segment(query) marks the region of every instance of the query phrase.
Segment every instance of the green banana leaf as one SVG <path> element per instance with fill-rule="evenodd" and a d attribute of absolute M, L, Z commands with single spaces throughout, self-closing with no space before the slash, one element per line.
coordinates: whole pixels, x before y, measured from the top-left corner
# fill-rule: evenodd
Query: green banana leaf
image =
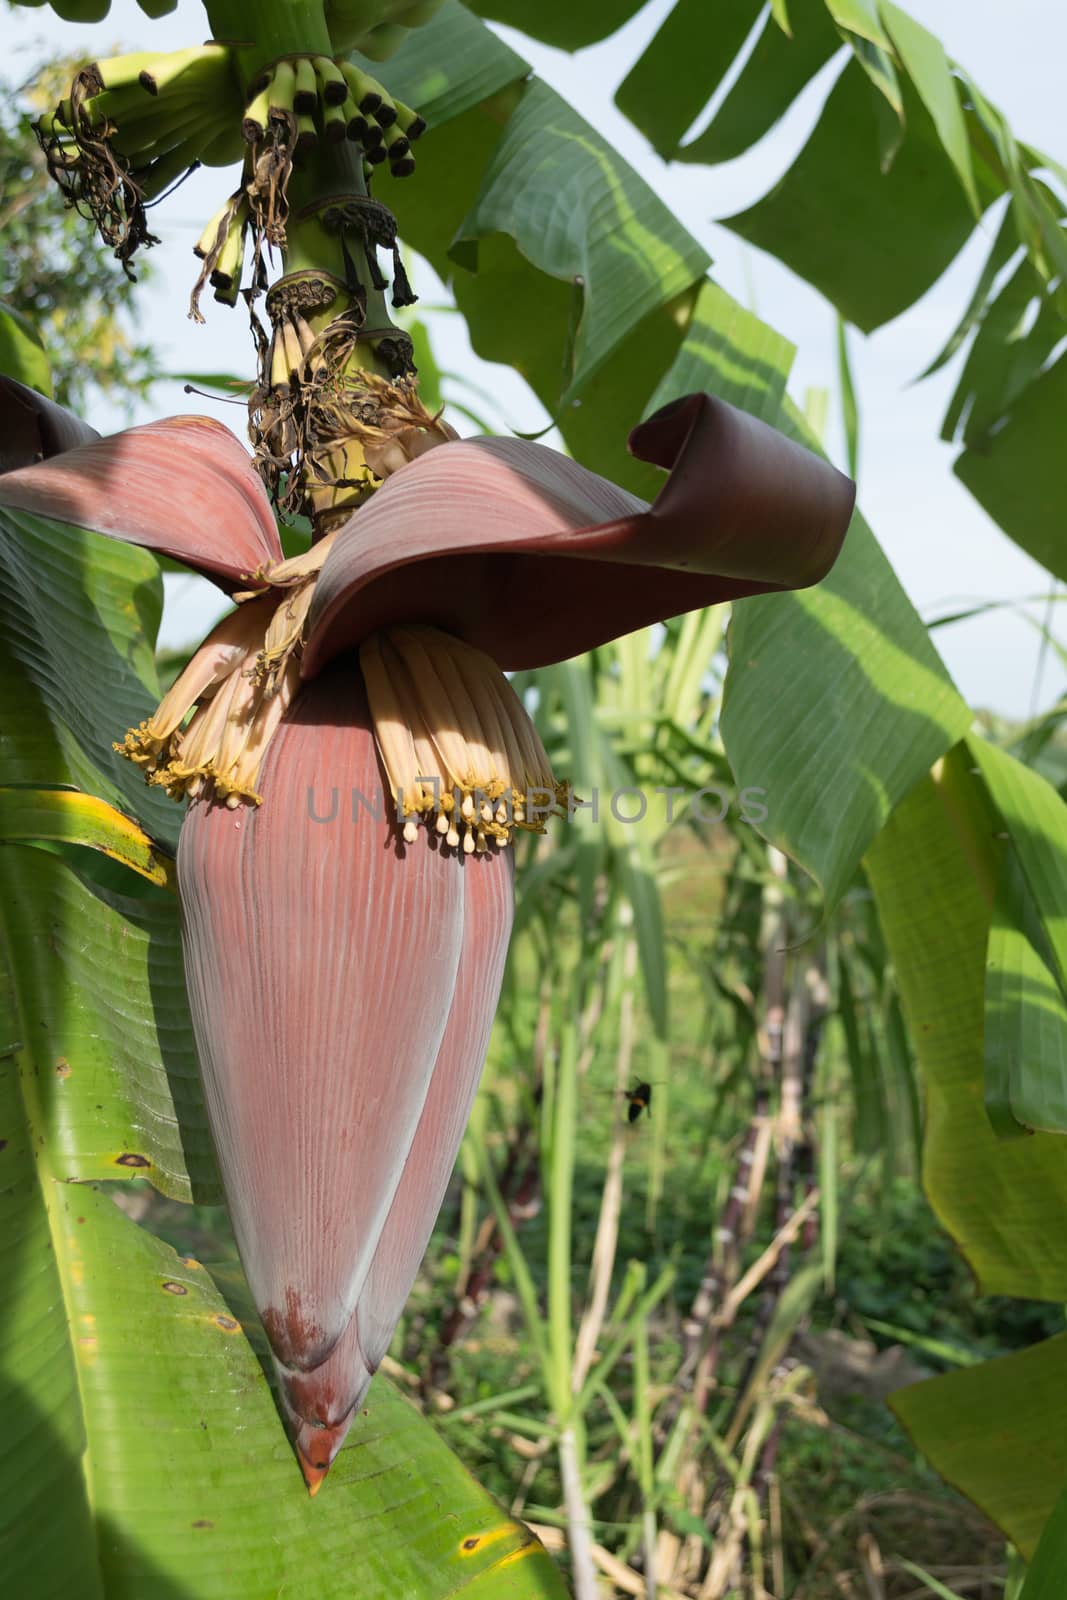
<path fill-rule="evenodd" d="M 1057 424 L 1067 405 L 1067 356 L 1062 356 L 1051 366 L 1035 375 L 1032 382 L 1013 399 L 994 438 L 966 451 L 955 461 L 955 472 L 987 513 L 1025 550 L 1061 580 L 1067 580 L 1067 553 L 1055 509 L 1064 503 L 1063 461 Z M 1057 340 L 1067 331 L 1061 325 Z"/>
<path fill-rule="evenodd" d="M 53 393 L 49 361 L 38 332 L 31 322 L 13 306 L 0 300 L 0 372 L 51 398 Z"/>
<path fill-rule="evenodd" d="M 1041 372 L 1063 332 L 1053 302 L 1044 296 L 1040 276 L 1031 261 L 1023 258 L 995 295 L 989 298 L 942 427 L 942 436 L 951 442 L 958 436 L 973 453 L 985 455 L 994 441 L 1006 407 L 1024 394 Z M 1001 238 L 1015 248 L 1014 231 L 1002 225 Z M 1035 304 L 1039 309 L 1026 335 L 1020 332 Z M 994 267 L 1000 255 L 996 240 L 988 262 Z"/>
<path fill-rule="evenodd" d="M 1067 1334 L 1061 1334 L 1020 1352 L 976 1365 L 896 1391 L 889 1400 L 893 1410 L 939 1473 L 969 1497 L 995 1522 L 1029 1560 L 1067 1479 L 1067 1433 L 1063 1426 L 1063 1395 L 1067 1372 Z M 1059 1569 L 1059 1586 L 1048 1590 L 1049 1595 L 1062 1593 L 1063 1569 Z"/>
<path fill-rule="evenodd" d="M 640 58 L 636 61 L 616 92 L 616 104 L 648 138 L 658 155 L 667 160 L 675 158 L 683 136 L 702 111 L 708 99 L 708 85 L 720 82 L 748 37 L 762 9 L 761 0 L 735 0 L 734 4 L 719 7 L 714 27 L 710 26 L 707 0 L 678 0 Z M 740 114 L 758 118 L 768 102 L 768 97 L 750 96 Z M 786 65 L 800 53 L 788 49 L 789 41 L 784 39 L 781 59 Z M 764 25 L 760 40 L 781 31 Z M 742 147 L 752 141 L 742 132 Z M 525 25 L 528 31 L 535 25 L 529 18 Z"/>
<path fill-rule="evenodd" d="M 1067 1160 L 1060 1136 L 1039 1132 L 1025 1139 L 999 1139 L 986 1112 L 984 1076 L 986 963 L 1002 842 L 993 838 L 987 795 L 976 784 L 969 745 L 960 745 L 947 758 L 937 782 L 928 777 L 899 806 L 867 854 L 865 863 L 891 959 L 905 1017 L 922 1074 L 926 1105 L 923 1179 L 930 1203 L 969 1261 L 984 1292 L 1060 1301 L 1067 1299 L 1067 1238 L 1062 1224 L 1067 1208 Z"/>
<path fill-rule="evenodd" d="M 975 221 L 951 163 L 943 154 L 934 124 L 916 93 L 906 87 L 903 103 L 908 133 L 889 172 L 878 175 L 876 146 L 881 103 L 857 62 L 847 66 L 832 90 L 811 139 L 774 189 L 754 206 L 723 223 L 749 242 L 772 253 L 817 288 L 851 321 L 867 332 L 894 318 L 921 296 L 940 276 L 970 237 Z M 848 249 L 841 249 L 841 227 L 848 229 Z M 984 188 L 982 197 L 987 205 L 994 195 Z"/>
<path fill-rule="evenodd" d="M 616 89 L 618 105 L 664 159 L 711 164 L 739 158 L 775 126 L 830 58 L 853 56 L 826 94 L 815 127 L 784 177 L 757 203 L 724 224 L 777 257 L 826 295 L 843 315 L 865 330 L 880 326 L 915 302 L 957 256 L 994 200 L 1009 195 L 996 249 L 1002 262 L 1021 245 L 1026 255 L 1012 284 L 998 288 L 995 262 L 984 269 L 954 344 L 977 334 L 963 379 L 945 417 L 945 436 L 954 438 L 962 422 L 965 450 L 956 463 L 959 477 L 1006 533 L 1062 577 L 1064 560 L 1049 508 L 1063 502 L 1065 466 L 1049 430 L 1061 412 L 1064 360 L 1047 372 L 1049 358 L 1067 334 L 1067 243 L 1062 234 L 1062 200 L 1037 172 L 1062 173 L 1053 160 L 1017 139 L 1002 114 L 929 31 L 891 0 L 790 0 L 787 23 L 750 0 L 712 6 L 703 0 L 677 0 Z M 605 40 L 635 9 L 624 0 L 595 0 L 579 8 L 521 6 L 514 0 L 482 0 L 471 8 L 565 49 Z M 1040 307 L 1020 338 L 1021 314 L 1027 300 Z M 704 124 L 688 144 L 681 141 L 696 122 Z M 976 388 L 980 404 L 965 403 Z"/>
<path fill-rule="evenodd" d="M 1025 1128 L 1067 1132 L 1067 852 L 1067 806 L 1046 780 L 998 748 L 972 737 L 966 744 L 975 766 L 971 775 L 985 785 L 1002 854 L 987 960 L 986 1096 L 994 1122 L 1008 1118 Z"/>
<path fill-rule="evenodd" d="M 767 15 L 742 73 L 730 87 L 712 120 L 692 142 L 674 153 L 682 161 L 714 164 L 734 159 L 765 135 L 780 119 L 819 70 L 840 49 L 841 39 L 821 0 L 795 0 L 791 8 L 792 32 L 786 33 Z M 699 53 L 709 31 L 707 11 L 699 22 L 701 37 L 692 39 L 690 47 Z M 705 82 L 705 101 L 710 79 Z"/>
<path fill-rule="evenodd" d="M 1063 1574 L 1067 1567 L 1067 1488 L 1065 1488 L 1044 1529 L 1019 1600 L 1056 1600 L 1062 1587 Z"/>
<path fill-rule="evenodd" d="M 0 786 L 0 842 L 31 841 L 51 841 L 86 846 L 119 863 L 159 887 L 174 888 L 174 864 L 133 821 L 98 798 L 70 789 L 39 789 L 26 786 Z"/>
<path fill-rule="evenodd" d="M 63 1182 L 146 1177 L 163 1193 L 177 1199 L 217 1202 L 220 1192 L 201 1096 L 184 990 L 176 900 L 160 891 L 125 896 L 82 875 L 53 853 L 27 845 L 6 843 L 0 847 L 4 902 L 2 922 L 9 974 L 23 1015 L 22 1036 L 39 1044 L 32 1067 L 43 1125 L 37 1133 L 52 1145 L 50 1158 Z"/>
<path fill-rule="evenodd" d="M 758 785 L 766 790 L 769 818 L 760 831 L 816 876 L 830 909 L 845 891 L 862 856 L 898 803 L 967 727 L 971 718 L 885 556 L 858 513 L 836 566 L 819 588 L 785 596 L 759 597 L 736 608 L 729 634 L 731 661 L 722 714 L 722 735 L 739 786 Z"/>
<path fill-rule="evenodd" d="M 112 749 L 112 744 L 151 713 L 159 699 L 153 647 L 162 607 L 162 584 L 158 564 L 149 551 L 5 507 L 0 513 L 0 596 L 6 623 L 0 658 L 0 783 L 39 786 L 69 785 L 99 797 L 139 822 L 150 837 L 172 850 L 176 842 L 181 812 Z"/>
<path fill-rule="evenodd" d="M 532 16 L 528 0 L 475 0 L 469 9 L 481 16 L 516 27 L 562 49 L 574 50 L 613 33 L 640 9 L 642 0 L 598 0 L 578 6 L 566 0 L 541 0 Z"/>

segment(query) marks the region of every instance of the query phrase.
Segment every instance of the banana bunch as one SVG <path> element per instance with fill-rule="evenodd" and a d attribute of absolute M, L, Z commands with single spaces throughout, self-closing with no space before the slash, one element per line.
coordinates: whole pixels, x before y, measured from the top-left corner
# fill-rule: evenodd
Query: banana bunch
<path fill-rule="evenodd" d="M 410 30 L 427 22 L 437 13 L 445 0 L 325 0 L 325 15 L 332 45 L 337 55 L 356 49 L 372 60 L 383 61 L 393 55 L 407 37 Z"/>
<path fill-rule="evenodd" d="M 191 297 L 189 314 L 193 321 L 203 322 L 199 309 L 199 296 L 207 283 L 211 284 L 216 302 L 231 306 L 235 305 L 239 296 L 244 264 L 246 236 L 251 218 L 251 206 L 249 193 L 243 182 L 208 223 L 194 248 L 194 252 L 203 264 Z"/>
<path fill-rule="evenodd" d="M 49 169 L 69 203 L 92 220 L 129 273 L 129 260 L 138 248 L 156 242 L 146 227 L 145 207 L 200 162 L 222 165 L 241 159 L 244 150 L 239 121 L 241 97 L 231 48 L 214 43 L 166 54 L 139 52 L 93 63 L 77 74 L 68 96 L 35 127 Z"/>
<path fill-rule="evenodd" d="M 190 316 L 200 322 L 199 297 L 209 282 L 218 301 L 233 305 L 240 292 L 247 234 L 254 240 L 254 291 L 264 284 L 264 246 L 285 247 L 289 175 L 321 143 L 355 142 L 362 154 L 366 177 L 387 160 L 394 176 L 406 177 L 416 169 L 411 147 L 426 128 L 423 119 L 357 66 L 315 54 L 284 58 L 264 69 L 241 94 L 236 47 L 213 43 L 163 55 L 143 51 L 90 64 L 76 76 L 69 95 L 35 129 L 50 171 L 70 204 L 93 221 L 128 273 L 134 252 L 157 242 L 147 227 L 146 209 L 196 166 L 242 164 L 241 184 L 208 223 L 195 248 L 202 265 L 190 302 Z"/>
<path fill-rule="evenodd" d="M 49 3 L 50 7 L 62 20 L 73 23 L 92 24 L 103 20 L 109 15 L 111 0 L 11 0 L 14 5 L 37 8 Z M 178 0 L 137 0 L 140 10 L 147 16 L 154 19 L 170 14 L 176 9 Z"/>
<path fill-rule="evenodd" d="M 322 142 L 354 141 L 363 151 L 365 172 L 368 178 L 375 167 L 388 160 L 393 176 L 407 177 L 416 169 L 411 147 L 427 126 L 411 107 L 393 99 L 377 81 L 352 64 L 322 56 L 302 56 L 279 61 L 249 85 L 250 101 L 244 114 L 243 133 L 249 145 L 258 146 L 273 128 L 275 139 L 291 136 L 292 154 L 298 165 Z"/>
<path fill-rule="evenodd" d="M 231 47 L 211 43 L 166 54 L 139 52 L 95 63 L 81 75 L 86 91 L 75 106 L 75 93 L 59 104 L 53 121 L 61 137 L 76 145 L 83 130 L 99 137 L 107 128 L 107 143 L 123 160 L 147 199 L 157 198 L 172 181 L 198 162 L 224 166 L 241 159 L 243 151 L 238 122 L 240 94 Z"/>
<path fill-rule="evenodd" d="M 408 106 L 393 99 L 379 83 L 354 65 L 317 55 L 279 59 L 248 85 L 249 98 L 241 125 L 245 151 L 242 185 L 208 222 L 194 250 L 203 264 L 189 304 L 192 319 L 200 321 L 199 298 L 209 283 L 218 302 L 234 305 L 240 291 L 247 235 L 251 232 L 255 262 L 253 282 L 260 282 L 264 243 L 284 249 L 291 166 L 300 166 L 320 144 L 357 143 L 363 154 L 366 176 L 387 159 L 394 177 L 408 176 L 416 169 L 411 147 L 425 129 L 424 121 Z M 288 358 L 296 356 L 295 333 L 290 329 Z"/>

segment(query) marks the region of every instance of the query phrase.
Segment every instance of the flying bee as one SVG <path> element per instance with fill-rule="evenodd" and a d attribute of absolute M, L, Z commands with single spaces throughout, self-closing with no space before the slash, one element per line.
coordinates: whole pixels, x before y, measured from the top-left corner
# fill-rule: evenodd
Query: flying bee
<path fill-rule="evenodd" d="M 622 1096 L 627 1101 L 627 1121 L 631 1124 L 635 1123 L 645 1111 L 651 1118 L 651 1108 L 652 1090 L 658 1080 L 652 1083 L 641 1081 L 634 1084 L 632 1088 L 616 1090 L 605 1090 L 603 1093 Z"/>
<path fill-rule="evenodd" d="M 626 1098 L 628 1102 L 627 1118 L 631 1124 L 637 1121 L 643 1112 L 647 1112 L 650 1119 L 651 1113 L 652 1083 L 644 1082 L 638 1082 L 630 1089 L 620 1091 Z"/>

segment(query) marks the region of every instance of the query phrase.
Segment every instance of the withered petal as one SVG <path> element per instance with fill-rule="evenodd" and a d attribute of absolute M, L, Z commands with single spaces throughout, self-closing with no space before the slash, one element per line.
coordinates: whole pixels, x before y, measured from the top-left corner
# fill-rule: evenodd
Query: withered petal
<path fill-rule="evenodd" d="M 211 418 L 181 416 L 159 420 L 103 438 L 94 437 L 45 460 L 0 476 L 0 504 L 94 531 L 170 556 L 208 577 L 228 592 L 241 587 L 245 576 L 283 558 L 276 524 L 265 492 L 248 455 L 231 431 Z"/>
<path fill-rule="evenodd" d="M 98 437 L 98 432 L 66 409 L 29 387 L 9 377 L 0 377 L 0 475 L 43 461 Z"/>
<path fill-rule="evenodd" d="M 463 937 L 463 874 L 424 843 L 404 850 L 390 819 L 361 680 L 349 664 L 342 664 L 303 693 L 272 739 L 259 779 L 264 804 L 253 812 L 197 801 L 183 824 L 177 856 L 187 983 L 209 1115 L 243 1266 L 275 1355 L 288 1368 L 306 1372 L 322 1364 L 348 1326 L 394 1198 L 424 1104 L 454 995 Z M 355 790 L 380 809 L 380 821 L 351 801 Z"/>
<path fill-rule="evenodd" d="M 343 529 L 321 572 L 301 671 L 307 678 L 373 631 L 397 622 L 429 622 L 476 644 L 509 670 L 532 667 L 572 656 L 626 632 L 695 608 L 763 592 L 804 587 L 825 577 L 842 546 L 854 503 L 855 485 L 827 463 L 757 419 L 711 396 L 698 393 L 663 409 L 631 434 L 631 452 L 672 473 L 652 507 L 551 449 L 525 440 L 488 438 L 442 444 L 395 473 Z"/>

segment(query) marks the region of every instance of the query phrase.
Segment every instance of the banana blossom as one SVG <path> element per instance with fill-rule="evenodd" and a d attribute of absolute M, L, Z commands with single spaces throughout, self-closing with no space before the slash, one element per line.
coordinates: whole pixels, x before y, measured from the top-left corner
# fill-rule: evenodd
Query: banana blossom
<path fill-rule="evenodd" d="M 854 486 L 832 468 L 759 421 L 706 394 L 690 395 L 657 412 L 630 435 L 631 453 L 669 473 L 651 506 L 547 447 L 511 438 L 443 442 L 400 467 L 347 523 L 295 560 L 285 561 L 267 496 L 237 438 L 213 419 L 172 417 L 101 439 L 64 429 L 52 406 L 6 385 L 9 436 L 36 462 L 0 477 L 0 503 L 152 548 L 211 578 L 239 601 L 200 648 L 155 715 L 120 746 L 173 796 L 190 798 L 177 852 L 186 977 L 209 1115 L 241 1260 L 273 1352 L 281 1407 L 310 1491 L 319 1488 L 388 1347 L 443 1199 L 489 1042 L 512 919 L 511 839 L 517 827 L 537 829 L 564 797 L 532 724 L 501 670 L 544 666 L 681 611 L 819 582 L 837 557 L 852 511 Z"/>

